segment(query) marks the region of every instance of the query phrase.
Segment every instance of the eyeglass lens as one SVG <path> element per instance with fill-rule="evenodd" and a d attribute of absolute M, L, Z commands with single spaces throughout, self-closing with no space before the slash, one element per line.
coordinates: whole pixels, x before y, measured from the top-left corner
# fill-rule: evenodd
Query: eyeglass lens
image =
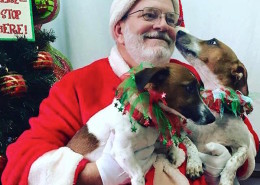
<path fill-rule="evenodd" d="M 158 18 L 160 18 L 162 14 L 162 11 L 160 9 L 154 8 L 144 8 L 143 11 L 143 18 L 147 21 L 152 21 L 150 22 L 158 20 Z M 175 13 L 171 12 L 167 12 L 166 14 L 165 12 L 165 18 L 168 25 L 173 26 L 171 27 L 178 26 L 180 24 L 179 21 L 179 15 Z"/>

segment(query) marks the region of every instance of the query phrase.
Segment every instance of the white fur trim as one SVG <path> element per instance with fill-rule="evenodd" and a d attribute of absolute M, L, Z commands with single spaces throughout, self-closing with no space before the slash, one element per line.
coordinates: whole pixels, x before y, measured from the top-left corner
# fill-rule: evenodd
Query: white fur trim
<path fill-rule="evenodd" d="M 110 22 L 109 22 L 111 34 L 112 34 L 113 38 L 115 38 L 114 34 L 113 33 L 114 26 L 116 25 L 118 21 L 122 19 L 122 18 L 127 12 L 134 4 L 137 1 L 135 0 L 114 0 L 112 3 L 110 10 Z"/>
<path fill-rule="evenodd" d="M 135 4 L 136 0 L 114 0 L 112 3 L 110 10 L 110 19 L 109 23 L 111 35 L 115 38 L 114 31 L 113 31 L 115 26 L 119 20 L 121 20 L 124 15 L 129 11 L 134 4 Z M 180 13 L 179 0 L 172 0 L 174 9 L 174 11 Z"/>
<path fill-rule="evenodd" d="M 117 48 L 117 46 L 114 46 L 111 50 L 111 52 L 109 58 L 109 62 L 111 67 L 114 72 L 118 77 L 122 76 L 122 75 L 130 70 L 129 66 L 127 64 L 123 59 L 120 54 Z"/>
<path fill-rule="evenodd" d="M 29 185 L 45 185 L 49 184 L 49 185 L 53 184 L 58 185 L 71 185 L 73 184 L 75 172 L 79 163 L 83 158 L 83 156 L 72 151 L 70 148 L 66 147 L 62 147 L 58 149 L 50 151 L 46 153 L 35 161 L 32 165 L 29 173 L 28 182 Z"/>

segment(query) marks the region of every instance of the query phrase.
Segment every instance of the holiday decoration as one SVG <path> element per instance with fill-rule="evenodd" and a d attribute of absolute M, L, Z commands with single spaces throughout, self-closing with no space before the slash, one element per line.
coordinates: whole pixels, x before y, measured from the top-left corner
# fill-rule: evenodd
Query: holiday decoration
<path fill-rule="evenodd" d="M 6 157 L 5 157 L 1 155 L 0 156 L 0 177 L 2 174 L 2 172 L 5 166 L 7 161 Z"/>
<path fill-rule="evenodd" d="M 17 96 L 15 97 L 21 96 L 25 93 L 27 92 L 27 86 L 25 81 L 22 75 L 16 74 L 10 74 L 0 77 L 0 92 L 2 95 Z"/>
<path fill-rule="evenodd" d="M 243 95 L 240 91 L 234 91 L 233 89 L 227 88 L 219 88 L 221 89 L 209 90 L 202 90 L 201 93 L 202 98 L 205 103 L 210 109 L 215 111 L 220 114 L 221 118 L 223 116 L 224 112 L 229 112 L 235 115 L 236 116 L 241 116 L 245 113 L 248 114 L 252 112 L 253 110 L 252 102 L 251 98 L 248 97 Z"/>
<path fill-rule="evenodd" d="M 186 125 L 186 119 L 179 115 L 172 114 L 165 111 L 161 108 L 160 103 L 167 105 L 165 101 L 165 97 L 168 96 L 163 92 L 158 92 L 154 90 L 145 90 L 141 92 L 137 89 L 135 81 L 135 74 L 143 69 L 143 64 L 137 67 L 130 70 L 127 78 L 118 86 L 116 94 L 116 98 L 119 100 L 120 104 L 115 104 L 119 111 L 123 113 L 129 112 L 129 118 L 132 125 L 132 132 L 137 132 L 136 124 L 140 124 L 144 126 L 154 126 L 159 131 L 160 137 L 160 141 L 165 145 L 169 147 L 174 144 L 177 146 L 182 140 L 182 135 L 183 131 L 187 132 Z"/>
<path fill-rule="evenodd" d="M 42 30 L 41 25 L 55 18 L 57 15 L 59 8 L 59 1 L 55 0 L 51 1 L 43 0 L 32 0 L 34 24 L 35 41 L 28 41 L 25 36 L 19 36 L 16 41 L 0 41 L 0 175 L 1 175 L 7 160 L 6 157 L 6 150 L 9 144 L 14 142 L 24 130 L 29 129 L 29 118 L 37 115 L 41 101 L 48 96 L 50 87 L 72 69 L 70 64 L 65 56 L 50 45 L 55 41 L 55 36 L 52 30 Z"/>
<path fill-rule="evenodd" d="M 34 41 L 35 41 L 34 28 L 33 20 L 32 15 L 32 10 L 31 1 L 33 0 L 1 0 L 0 3 L 0 40 L 9 41 L 16 41 L 18 37 L 25 36 L 27 40 Z"/>
<path fill-rule="evenodd" d="M 55 19 L 59 12 L 59 0 L 34 0 L 33 7 L 35 17 L 34 21 L 38 23 L 36 24 L 43 24 L 49 22 L 54 19 Z"/>
<path fill-rule="evenodd" d="M 39 53 L 38 51 L 38 56 L 36 61 L 33 62 L 33 68 L 37 70 L 38 69 L 44 69 L 48 70 L 49 68 L 49 70 L 53 69 L 53 59 L 49 52 L 41 51 Z"/>

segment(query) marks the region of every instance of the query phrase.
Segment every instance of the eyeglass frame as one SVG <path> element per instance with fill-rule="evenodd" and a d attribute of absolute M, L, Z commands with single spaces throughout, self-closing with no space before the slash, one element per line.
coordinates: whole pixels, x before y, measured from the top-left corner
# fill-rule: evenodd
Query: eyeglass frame
<path fill-rule="evenodd" d="M 183 17 L 181 16 L 177 13 L 173 12 L 169 12 L 163 13 L 161 9 L 153 7 L 146 7 L 140 10 L 134 11 L 136 12 L 127 13 L 127 14 L 123 16 L 122 20 L 124 20 L 128 18 L 128 16 L 132 15 L 139 12 L 144 12 L 144 10 L 150 8 L 156 10 L 160 12 L 160 14 L 156 19 L 152 20 L 145 20 L 147 19 L 143 16 L 146 14 L 142 13 L 142 16 L 145 21 L 152 22 L 158 20 L 159 17 L 161 20 L 161 17 L 164 13 L 165 17 L 165 20 L 168 26 L 169 25 L 170 27 L 174 27 L 179 26 L 181 25 L 183 21 Z M 167 18 L 167 14 L 170 14 L 168 13 L 178 15 L 179 17 L 176 23 L 176 24 L 171 25 L 171 24 L 168 23 Z"/>

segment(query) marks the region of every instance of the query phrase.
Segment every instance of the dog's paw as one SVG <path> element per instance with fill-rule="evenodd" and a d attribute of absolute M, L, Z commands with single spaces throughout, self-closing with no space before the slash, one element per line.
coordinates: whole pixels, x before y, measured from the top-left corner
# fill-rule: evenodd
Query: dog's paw
<path fill-rule="evenodd" d="M 203 173 L 202 162 L 199 157 L 200 156 L 189 156 L 187 162 L 186 171 L 186 175 L 191 179 L 195 179 L 200 177 Z"/>
<path fill-rule="evenodd" d="M 145 185 L 145 178 L 144 177 L 140 177 L 136 178 L 134 176 L 131 180 L 131 184 L 134 185 Z"/>
<path fill-rule="evenodd" d="M 169 150 L 168 151 L 167 157 L 169 161 L 173 166 L 177 168 L 178 167 L 184 162 L 185 158 L 185 154 L 183 150 L 177 147 L 173 147 Z"/>

